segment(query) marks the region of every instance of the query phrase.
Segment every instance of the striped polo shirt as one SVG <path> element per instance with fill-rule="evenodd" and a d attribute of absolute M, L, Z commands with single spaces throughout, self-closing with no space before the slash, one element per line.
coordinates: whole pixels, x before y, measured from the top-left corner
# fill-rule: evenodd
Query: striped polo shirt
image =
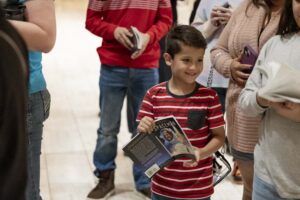
<path fill-rule="evenodd" d="M 223 126 L 224 124 L 223 116 L 219 99 L 215 91 L 209 88 L 197 84 L 194 91 L 190 94 L 182 96 L 172 94 L 169 90 L 166 81 L 153 87 L 147 91 L 141 106 L 137 119 L 139 121 L 146 116 L 153 118 L 154 120 L 172 115 L 174 116 L 186 134 L 189 140 L 193 146 L 200 148 L 204 147 L 210 141 L 210 129 L 214 129 Z M 199 161 L 197 167 L 189 168 L 183 167 L 183 162 L 188 159 L 183 158 L 175 160 L 152 177 L 152 192 L 169 198 L 186 199 L 200 199 L 212 196 L 213 190 L 212 156 Z"/>

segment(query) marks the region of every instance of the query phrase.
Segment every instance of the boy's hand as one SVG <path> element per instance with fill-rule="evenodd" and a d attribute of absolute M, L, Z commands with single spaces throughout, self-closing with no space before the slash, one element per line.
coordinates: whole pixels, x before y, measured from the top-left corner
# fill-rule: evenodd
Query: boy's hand
<path fill-rule="evenodd" d="M 142 47 L 141 49 L 136 51 L 131 55 L 131 59 L 135 59 L 139 57 L 145 50 L 147 47 L 150 40 L 150 38 L 149 34 L 140 32 L 142 43 Z"/>
<path fill-rule="evenodd" d="M 155 127 L 155 123 L 153 119 L 147 116 L 146 116 L 142 118 L 137 128 L 140 133 L 149 133 L 149 134 L 153 132 L 151 131 L 153 131 Z"/>
<path fill-rule="evenodd" d="M 197 166 L 199 161 L 200 161 L 201 158 L 202 160 L 201 156 L 202 152 L 201 154 L 201 149 L 196 147 L 192 147 L 194 148 L 194 152 L 196 157 L 196 160 L 190 160 L 186 162 L 183 163 L 183 166 L 188 168 L 195 167 Z"/>
<path fill-rule="evenodd" d="M 127 28 L 123 27 L 117 27 L 114 32 L 114 38 L 125 47 L 130 50 L 134 45 L 132 43 L 129 38 L 133 36 L 132 34 Z"/>

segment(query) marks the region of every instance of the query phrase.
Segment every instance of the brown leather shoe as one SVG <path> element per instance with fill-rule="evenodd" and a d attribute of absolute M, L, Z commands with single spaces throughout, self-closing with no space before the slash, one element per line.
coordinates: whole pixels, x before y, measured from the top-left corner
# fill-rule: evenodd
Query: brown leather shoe
<path fill-rule="evenodd" d="M 102 171 L 100 172 L 99 181 L 97 185 L 91 190 L 87 197 L 90 199 L 104 199 L 114 194 L 114 187 L 115 189 L 114 180 L 114 170 L 105 170 L 107 171 Z"/>

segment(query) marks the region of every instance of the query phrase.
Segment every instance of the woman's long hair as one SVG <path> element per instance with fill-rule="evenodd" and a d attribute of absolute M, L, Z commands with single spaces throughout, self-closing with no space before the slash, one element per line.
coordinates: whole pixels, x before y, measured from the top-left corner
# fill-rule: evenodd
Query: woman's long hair
<path fill-rule="evenodd" d="M 299 31 L 300 29 L 295 20 L 293 12 L 293 1 L 291 0 L 286 0 L 285 2 L 283 11 L 280 19 L 279 26 L 277 34 L 282 36 L 283 37 L 288 35 L 289 34 L 295 33 Z"/>
<path fill-rule="evenodd" d="M 274 5 L 273 1 L 275 0 L 252 0 L 250 4 L 249 2 L 248 8 L 247 6 L 246 12 L 246 14 L 251 3 L 257 8 L 262 7 L 265 9 L 267 18 L 268 20 L 269 21 L 271 17 L 271 9 Z"/>

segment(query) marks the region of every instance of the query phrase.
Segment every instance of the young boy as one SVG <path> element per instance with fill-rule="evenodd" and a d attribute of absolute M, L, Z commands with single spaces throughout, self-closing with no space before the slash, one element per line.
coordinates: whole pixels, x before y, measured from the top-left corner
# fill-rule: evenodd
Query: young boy
<path fill-rule="evenodd" d="M 165 57 L 166 63 L 170 66 L 172 73 L 172 77 L 168 82 L 164 82 L 153 87 L 147 92 L 141 106 L 137 121 L 139 121 L 138 130 L 141 133 L 151 133 L 155 125 L 154 120 L 171 115 L 174 115 L 186 134 L 191 143 L 195 148 L 195 152 L 197 160 L 193 162 L 187 159 L 178 159 L 168 165 L 155 175 L 152 179 L 152 200 L 181 199 L 202 199 L 209 200 L 213 192 L 212 154 L 222 146 L 224 141 L 224 121 L 221 106 L 217 95 L 215 91 L 200 85 L 195 81 L 203 69 L 203 58 L 206 46 L 205 40 L 200 32 L 192 26 L 182 25 L 173 28 L 167 36 Z"/>

